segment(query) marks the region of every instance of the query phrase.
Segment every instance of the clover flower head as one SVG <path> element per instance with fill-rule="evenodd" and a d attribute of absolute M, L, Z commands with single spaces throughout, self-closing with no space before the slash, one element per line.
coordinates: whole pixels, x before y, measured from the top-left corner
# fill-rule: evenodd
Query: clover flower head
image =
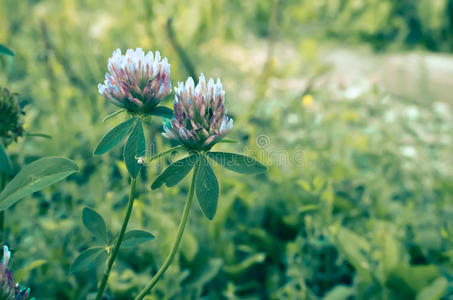
<path fill-rule="evenodd" d="M 98 91 L 114 104 L 135 114 L 146 114 L 152 111 L 171 91 L 170 72 L 170 65 L 166 57 L 162 59 L 159 51 L 145 53 L 140 47 L 135 50 L 128 49 L 123 56 L 120 49 L 115 50 L 111 58 L 109 59 L 108 68 L 109 73 L 106 73 L 104 84 L 98 84 Z"/>
<path fill-rule="evenodd" d="M 4 248 L 3 258 L 0 265 L 0 299 L 5 300 L 25 300 L 29 298 L 30 292 L 30 288 L 25 288 L 14 282 L 12 271 L 9 269 L 8 265 L 11 257 L 11 253 L 6 245 Z"/>
<path fill-rule="evenodd" d="M 223 138 L 230 132 L 233 126 L 233 120 L 226 115 L 226 110 L 224 106 L 225 94 L 220 79 L 217 79 L 216 84 L 212 78 L 206 83 L 205 77 L 202 73 L 199 78 L 199 82 L 195 87 L 193 79 L 190 76 L 185 83 L 179 81 L 178 86 L 175 90 L 176 93 L 174 103 L 174 116 L 171 122 L 164 123 L 164 136 L 170 139 L 176 140 L 186 148 L 192 150 L 208 150 Z"/>
<path fill-rule="evenodd" d="M 23 117 L 24 113 L 19 103 L 18 94 L 10 92 L 8 89 L 0 87 L 0 141 L 2 139 L 6 146 L 15 141 L 17 141 L 17 138 L 23 135 Z"/>

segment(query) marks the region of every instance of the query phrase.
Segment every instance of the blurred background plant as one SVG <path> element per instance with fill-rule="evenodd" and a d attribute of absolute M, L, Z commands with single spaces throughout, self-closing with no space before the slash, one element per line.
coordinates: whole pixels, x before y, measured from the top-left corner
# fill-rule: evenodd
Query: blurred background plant
<path fill-rule="evenodd" d="M 0 125 L 0 136 L 5 147 L 16 140 L 23 135 L 23 110 L 19 102 L 17 93 L 11 92 L 6 88 L 0 87 L 0 115 L 2 122 Z"/>
<path fill-rule="evenodd" d="M 93 158 L 92 150 L 100 136 L 111 126 L 112 119 L 99 126 L 101 120 L 115 109 L 98 94 L 97 85 L 104 78 L 106 61 L 114 49 L 140 48 L 159 51 L 171 61 L 173 84 L 203 71 L 207 77 L 221 77 L 226 91 L 227 108 L 238 129 L 230 135 L 241 144 L 223 144 L 216 149 L 242 151 L 271 166 L 268 173 L 245 178 L 216 167 L 222 186 L 217 218 L 209 222 L 194 208 L 178 257 L 148 299 L 448 299 L 453 296 L 453 195 L 451 86 L 453 82 L 452 0 L 391 1 L 328 0 L 264 0 L 236 1 L 212 0 L 177 1 L 119 0 L 114 2 L 103 0 L 22 1 L 6 0 L 0 2 L 0 42 L 15 49 L 16 59 L 0 56 L 0 84 L 19 91 L 28 104 L 25 125 L 53 136 L 52 140 L 38 139 L 11 145 L 8 149 L 14 161 L 27 162 L 41 156 L 56 154 L 74 158 L 82 171 L 69 177 L 68 181 L 33 195 L 33 201 L 23 201 L 14 206 L 9 225 L 12 249 L 28 249 L 15 253 L 15 279 L 30 287 L 36 299 L 84 299 L 96 290 L 96 277 L 101 275 L 102 265 L 72 276 L 68 270 L 75 257 L 92 243 L 90 234 L 80 223 L 83 206 L 97 207 L 114 233 L 119 231 L 122 212 L 127 203 L 128 186 L 124 184 L 128 174 L 119 148 L 102 157 Z M 108 295 L 113 299 L 128 299 L 147 283 L 162 262 L 170 246 L 189 185 L 186 179 L 179 190 L 164 188 L 151 193 L 149 185 L 169 162 L 162 161 L 143 169 L 140 180 L 150 183 L 140 186 L 129 228 L 145 228 L 156 234 L 156 242 L 122 250 L 110 276 Z M 146 123 L 146 131 L 156 152 L 171 145 L 161 139 L 162 123 L 154 119 Z M 163 103 L 171 108 L 172 98 Z"/>

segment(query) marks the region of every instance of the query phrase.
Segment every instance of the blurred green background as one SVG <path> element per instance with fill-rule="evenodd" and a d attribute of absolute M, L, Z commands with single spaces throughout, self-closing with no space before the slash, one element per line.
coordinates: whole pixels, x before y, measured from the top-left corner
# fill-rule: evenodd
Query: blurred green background
<path fill-rule="evenodd" d="M 228 111 L 235 120 L 235 128 L 229 137 L 241 141 L 234 145 L 219 145 L 216 149 L 243 151 L 270 166 L 267 174 L 247 177 L 216 168 L 221 186 L 218 214 L 211 223 L 194 206 L 178 257 L 148 299 L 434 299 L 453 299 L 453 170 L 452 166 L 453 0 L 200 0 L 188 1 L 112 0 L 1 0 L 0 5 L 0 42 L 15 50 L 15 58 L 0 57 L 0 84 L 20 93 L 26 107 L 26 131 L 50 134 L 53 139 L 23 139 L 8 149 L 17 167 L 46 155 L 62 155 L 78 161 L 81 172 L 56 185 L 23 200 L 6 212 L 7 239 L 13 251 L 15 275 L 39 299 L 86 299 L 95 289 L 103 268 L 102 262 L 85 273 L 69 274 L 70 265 L 79 252 L 94 244 L 81 221 L 82 208 L 89 205 L 101 213 L 114 233 L 119 232 L 128 194 L 128 177 L 119 148 L 99 158 L 91 155 L 97 140 L 122 119 L 101 120 L 116 109 L 97 93 L 97 84 L 103 81 L 108 59 L 114 49 L 140 48 L 159 51 L 170 60 L 173 85 L 190 75 L 204 72 L 207 77 L 220 77 L 225 86 Z M 158 238 L 135 249 L 122 250 L 109 280 L 109 299 L 129 299 L 145 285 L 163 261 L 172 241 L 188 189 L 188 179 L 173 189 L 165 188 L 151 192 L 149 185 L 168 162 L 160 161 L 145 168 L 138 182 L 138 195 L 129 228 L 144 228 L 154 233 Z M 154 119 L 146 125 L 153 152 L 171 147 L 161 136 L 161 119 Z M 171 107 L 172 99 L 164 103 Z"/>

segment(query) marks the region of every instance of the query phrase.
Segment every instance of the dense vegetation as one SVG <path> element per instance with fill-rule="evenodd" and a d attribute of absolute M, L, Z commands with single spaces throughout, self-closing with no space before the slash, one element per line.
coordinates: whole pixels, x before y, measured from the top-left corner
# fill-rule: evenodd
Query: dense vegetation
<path fill-rule="evenodd" d="M 366 1 L 344 0 L 323 1 L 309 0 L 307 1 L 295 1 L 287 7 L 291 10 L 293 24 L 301 21 L 310 23 L 313 25 L 318 24 L 317 29 L 321 28 L 321 33 L 350 42 L 357 41 L 369 43 L 376 49 L 386 49 L 390 47 L 402 48 L 409 48 L 420 47 L 436 51 L 452 51 L 453 25 L 453 0 L 402 0 L 398 1 L 388 0 L 370 0 Z"/>
<path fill-rule="evenodd" d="M 14 165 L 19 166 L 46 155 L 61 155 L 77 161 L 81 170 L 59 184 L 34 194 L 6 211 L 7 242 L 13 250 L 15 277 L 29 287 L 35 299 L 84 299 L 96 291 L 105 258 L 86 272 L 70 273 L 70 266 L 79 253 L 96 242 L 82 225 L 82 208 L 93 207 L 103 215 L 114 233 L 119 231 L 128 195 L 127 174 L 120 147 L 104 156 L 93 157 L 93 150 L 101 135 L 126 117 L 101 121 L 115 109 L 98 93 L 97 84 L 103 81 L 108 59 L 114 49 L 141 48 L 159 51 L 170 60 L 173 85 L 191 75 L 197 78 L 202 69 L 208 77 L 221 77 L 226 93 L 226 107 L 235 121 L 235 130 L 230 136 L 241 143 L 217 145 L 217 149 L 242 151 L 269 166 L 268 173 L 246 177 L 215 167 L 221 182 L 221 194 L 216 218 L 209 222 L 195 206 L 180 248 L 180 254 L 148 299 L 349 299 L 448 299 L 453 296 L 453 172 L 451 156 L 453 122 L 450 103 L 440 102 L 427 91 L 415 99 L 394 96 L 371 82 L 344 86 L 323 77 L 330 69 L 320 61 L 319 45 L 343 42 L 370 44 L 379 50 L 422 48 L 447 52 L 452 50 L 452 0 L 392 1 L 313 0 L 299 1 L 253 1 L 200 0 L 191 1 L 101 0 L 23 1 L 5 0 L 0 3 L 0 42 L 15 50 L 15 58 L 0 57 L 0 85 L 19 93 L 25 108 L 24 131 L 51 135 L 52 139 L 21 138 L 9 148 Z M 189 186 L 188 178 L 177 188 L 151 191 L 150 184 L 169 162 L 161 160 L 146 167 L 138 180 L 137 193 L 129 228 L 147 228 L 157 239 L 136 247 L 122 250 L 110 276 L 108 293 L 111 299 L 129 299 L 147 283 L 162 263 L 173 239 Z M 170 147 L 170 143 L 160 138 L 163 123 L 157 118 L 146 123 L 145 130 L 155 152 Z M 164 104 L 171 107 L 173 100 L 170 96 Z"/>

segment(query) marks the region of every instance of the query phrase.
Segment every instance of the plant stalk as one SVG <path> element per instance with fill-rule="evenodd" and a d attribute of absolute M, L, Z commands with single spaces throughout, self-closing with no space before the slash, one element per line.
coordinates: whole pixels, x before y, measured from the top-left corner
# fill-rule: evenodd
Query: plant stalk
<path fill-rule="evenodd" d="M 107 263 L 107 267 L 104 273 L 96 298 L 96 300 L 100 300 L 106 287 L 109 276 L 114 262 L 119 252 L 120 246 L 122 242 L 130 217 L 132 210 L 135 197 L 136 183 L 136 179 L 132 178 L 131 181 L 130 193 L 129 198 L 127 210 L 122 225 L 121 230 L 117 239 L 114 247 L 108 259 Z"/>
<path fill-rule="evenodd" d="M 183 149 L 183 147 L 179 145 L 179 146 L 174 147 L 150 157 L 150 158 L 146 160 L 146 163 L 149 163 L 154 160 L 171 153 L 175 151 L 179 151 L 179 150 Z"/>
<path fill-rule="evenodd" d="M 138 295 L 134 300 L 140 300 L 144 298 L 147 293 L 151 291 L 151 290 L 156 284 L 163 275 L 167 269 L 170 265 L 176 254 L 185 229 L 193 200 L 194 193 L 195 187 L 195 182 L 199 168 L 200 162 L 198 158 L 192 177 L 192 181 L 190 187 L 188 196 L 182 215 L 175 240 L 172 247 L 170 252 L 166 258 L 163 264 L 158 271 L 151 280 L 146 286 Z"/>
<path fill-rule="evenodd" d="M 5 210 L 2 210 L 0 213 L 0 251 L 1 255 L 3 253 L 4 239 L 5 238 L 4 229 Z M 5 188 L 6 184 L 6 173 L 2 172 L 1 173 L 0 192 Z"/>

